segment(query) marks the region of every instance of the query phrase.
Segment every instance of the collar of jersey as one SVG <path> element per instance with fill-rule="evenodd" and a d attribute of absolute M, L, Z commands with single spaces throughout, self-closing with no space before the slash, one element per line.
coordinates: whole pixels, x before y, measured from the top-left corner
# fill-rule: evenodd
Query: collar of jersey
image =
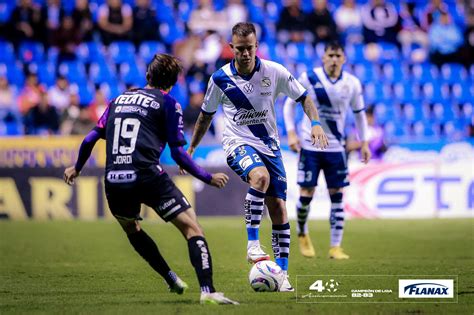
<path fill-rule="evenodd" d="M 249 81 L 253 76 L 255 72 L 260 70 L 261 62 L 259 58 L 257 56 L 256 58 L 255 67 L 251 73 L 247 75 L 243 75 L 238 73 L 237 70 L 234 65 L 235 59 L 232 59 L 231 63 L 230 61 L 230 66 L 232 74 L 240 76 L 241 78 L 247 81 Z"/>
<path fill-rule="evenodd" d="M 340 80 L 341 80 L 343 73 L 343 69 L 341 69 L 341 72 L 339 76 L 336 80 L 333 81 L 328 75 L 325 70 L 323 66 L 322 68 L 323 72 L 330 83 L 334 84 L 338 82 Z"/>

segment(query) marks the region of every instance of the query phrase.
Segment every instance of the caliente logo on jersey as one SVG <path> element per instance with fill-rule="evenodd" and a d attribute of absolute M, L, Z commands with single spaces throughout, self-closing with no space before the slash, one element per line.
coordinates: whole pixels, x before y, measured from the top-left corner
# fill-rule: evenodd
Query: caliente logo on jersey
<path fill-rule="evenodd" d="M 268 111 L 269 110 L 257 111 L 254 109 L 250 109 L 250 110 L 242 108 L 235 113 L 233 120 L 238 125 L 252 125 L 264 123 L 267 121 L 267 117 Z"/>

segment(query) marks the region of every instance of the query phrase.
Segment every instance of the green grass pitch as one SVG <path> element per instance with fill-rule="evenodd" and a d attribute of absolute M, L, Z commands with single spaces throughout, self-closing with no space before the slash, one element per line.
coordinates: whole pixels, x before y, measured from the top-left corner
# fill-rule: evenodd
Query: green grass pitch
<path fill-rule="evenodd" d="M 359 314 L 474 314 L 474 219 L 394 220 L 352 220 L 347 222 L 343 246 L 352 259 L 345 261 L 334 261 L 327 259 L 329 229 L 327 221 L 311 221 L 310 227 L 317 252 L 316 259 L 303 258 L 298 252 L 294 221 L 292 224 L 292 239 L 290 261 L 290 275 L 398 275 L 402 274 L 425 275 L 458 275 L 458 303 L 376 304 L 297 304 L 293 293 L 256 293 L 251 290 L 246 277 L 250 268 L 245 259 L 246 234 L 243 218 L 201 218 L 200 222 L 204 229 L 213 255 L 215 284 L 218 290 L 241 302 L 241 306 L 202 306 L 198 304 L 199 297 L 197 280 L 189 262 L 186 243 L 177 230 L 170 224 L 157 223 L 159 220 L 148 220 L 141 225 L 154 238 L 173 269 L 190 285 L 190 290 L 182 296 L 169 293 L 165 284 L 133 250 L 117 223 L 111 221 L 25 222 L 0 221 L 0 314 L 33 312 L 46 313 L 181 314 Z M 262 224 L 261 240 L 270 252 L 270 224 L 267 218 Z"/>

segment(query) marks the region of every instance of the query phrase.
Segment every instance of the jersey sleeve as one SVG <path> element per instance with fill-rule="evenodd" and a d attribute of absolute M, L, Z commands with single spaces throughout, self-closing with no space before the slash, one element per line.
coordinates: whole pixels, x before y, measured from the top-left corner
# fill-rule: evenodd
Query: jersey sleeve
<path fill-rule="evenodd" d="M 184 146 L 187 143 L 185 139 L 183 129 L 184 125 L 183 120 L 183 112 L 180 104 L 170 97 L 165 100 L 165 112 L 166 132 L 167 142 L 170 147 Z"/>
<path fill-rule="evenodd" d="M 298 101 L 302 100 L 300 99 L 307 94 L 306 90 L 299 81 L 295 79 L 293 75 L 283 66 L 279 65 L 277 69 L 278 81 L 278 92 L 284 94 L 294 100 Z"/>
<path fill-rule="evenodd" d="M 94 128 L 95 131 L 99 134 L 100 138 L 105 139 L 106 131 L 106 125 L 109 114 L 109 112 L 111 105 L 114 101 L 113 99 L 108 105 L 101 117 L 99 119 L 95 127 Z"/>
<path fill-rule="evenodd" d="M 207 89 L 201 109 L 204 112 L 208 114 L 214 114 L 217 110 L 219 105 L 222 101 L 223 92 L 222 91 L 217 85 L 214 81 L 212 77 L 211 77 L 208 83 L 208 85 Z"/>
<path fill-rule="evenodd" d="M 353 79 L 354 85 L 353 93 L 350 104 L 355 117 L 355 121 L 358 132 L 359 138 L 362 141 L 368 141 L 368 125 L 366 116 L 365 111 L 365 105 L 362 92 L 362 87 L 360 81 L 355 78 Z"/>

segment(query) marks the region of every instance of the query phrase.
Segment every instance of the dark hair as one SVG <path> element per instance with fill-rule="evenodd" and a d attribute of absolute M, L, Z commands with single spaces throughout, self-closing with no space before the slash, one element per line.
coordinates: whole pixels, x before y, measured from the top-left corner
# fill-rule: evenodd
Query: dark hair
<path fill-rule="evenodd" d="M 255 27 L 252 23 L 246 22 L 240 22 L 233 26 L 232 31 L 232 35 L 240 36 L 241 37 L 245 37 L 253 33 L 254 34 L 256 35 L 256 31 Z"/>
<path fill-rule="evenodd" d="M 148 83 L 151 87 L 157 88 L 165 90 L 173 86 L 177 81 L 178 76 L 182 70 L 182 66 L 179 60 L 173 56 L 168 54 L 155 54 L 152 60 L 149 64 L 147 68 L 146 79 Z"/>
<path fill-rule="evenodd" d="M 324 52 L 325 50 L 325 52 L 330 49 L 335 50 L 339 50 L 339 49 L 343 51 L 343 52 L 345 51 L 344 48 L 340 42 L 336 41 L 330 41 L 332 42 L 328 42 L 325 46 Z"/>

